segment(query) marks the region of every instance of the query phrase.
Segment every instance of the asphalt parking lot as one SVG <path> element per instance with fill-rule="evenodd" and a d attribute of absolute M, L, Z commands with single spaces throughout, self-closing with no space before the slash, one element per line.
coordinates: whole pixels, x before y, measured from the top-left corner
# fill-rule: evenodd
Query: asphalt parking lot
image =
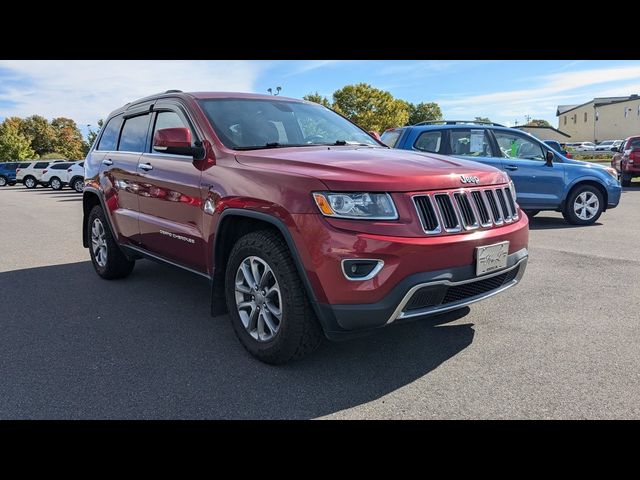
<path fill-rule="evenodd" d="M 147 261 L 138 262 L 133 275 L 122 281 L 105 281 L 96 276 L 81 243 L 81 196 L 67 189 L 59 192 L 42 188 L 32 191 L 20 186 L 0 188 L 0 418 L 278 418 L 405 419 L 466 418 L 640 418 L 640 260 L 636 254 L 640 238 L 640 183 L 624 191 L 620 207 L 605 213 L 594 227 L 570 227 L 558 213 L 544 213 L 532 220 L 529 268 L 520 286 L 452 315 L 398 325 L 362 339 L 339 343 L 326 343 L 307 359 L 281 367 L 266 366 L 251 358 L 237 342 L 227 317 L 209 317 L 208 283 L 194 276 Z"/>

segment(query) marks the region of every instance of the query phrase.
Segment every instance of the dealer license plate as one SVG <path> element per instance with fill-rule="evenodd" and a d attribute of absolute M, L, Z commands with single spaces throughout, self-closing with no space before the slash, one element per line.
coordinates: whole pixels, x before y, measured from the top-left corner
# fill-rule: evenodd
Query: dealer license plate
<path fill-rule="evenodd" d="M 479 276 L 501 269 L 506 268 L 509 248 L 509 242 L 506 241 L 495 244 L 486 246 L 476 247 L 476 275 Z"/>

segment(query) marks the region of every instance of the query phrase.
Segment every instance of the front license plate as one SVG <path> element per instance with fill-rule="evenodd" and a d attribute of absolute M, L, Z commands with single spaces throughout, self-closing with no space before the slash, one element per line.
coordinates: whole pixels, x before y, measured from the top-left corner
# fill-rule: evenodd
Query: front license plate
<path fill-rule="evenodd" d="M 501 269 L 506 268 L 509 248 L 509 241 L 481 247 L 476 247 L 476 275 L 479 276 Z"/>

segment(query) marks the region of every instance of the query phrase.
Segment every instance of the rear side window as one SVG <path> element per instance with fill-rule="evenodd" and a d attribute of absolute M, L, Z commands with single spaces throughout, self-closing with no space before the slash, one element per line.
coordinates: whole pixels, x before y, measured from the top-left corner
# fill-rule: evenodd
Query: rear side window
<path fill-rule="evenodd" d="M 18 168 L 24 169 L 26 168 L 30 168 L 28 167 L 32 164 L 29 162 L 25 163 L 20 163 L 18 166 Z"/>
<path fill-rule="evenodd" d="M 84 167 L 84 162 L 82 162 L 77 165 L 80 167 Z"/>
<path fill-rule="evenodd" d="M 122 130 L 118 147 L 118 151 L 137 152 L 143 153 L 145 150 L 150 115 L 147 114 L 129 118 L 125 120 Z"/>
<path fill-rule="evenodd" d="M 67 168 L 72 164 L 68 163 L 57 163 L 53 165 L 52 164 L 51 169 L 59 170 L 62 170 Z"/>
<path fill-rule="evenodd" d="M 111 119 L 104 128 L 104 131 L 100 139 L 97 149 L 104 151 L 114 151 L 116 150 L 120 128 L 122 124 L 122 116 L 118 116 Z"/>
<path fill-rule="evenodd" d="M 397 144 L 400 137 L 403 131 L 398 129 L 394 130 L 385 131 L 381 136 L 381 141 L 390 148 L 394 148 Z"/>
<path fill-rule="evenodd" d="M 414 148 L 421 151 L 428 152 L 436 153 L 440 151 L 441 147 L 442 135 L 442 131 L 426 131 L 421 134 L 416 141 L 414 145 Z"/>
<path fill-rule="evenodd" d="M 482 129 L 451 129 L 449 137 L 450 149 L 452 155 L 482 157 L 489 157 L 494 156 L 488 137 L 486 130 Z"/>
<path fill-rule="evenodd" d="M 33 168 L 37 169 L 46 168 L 48 167 L 49 163 L 50 162 L 37 162 L 34 166 Z"/>

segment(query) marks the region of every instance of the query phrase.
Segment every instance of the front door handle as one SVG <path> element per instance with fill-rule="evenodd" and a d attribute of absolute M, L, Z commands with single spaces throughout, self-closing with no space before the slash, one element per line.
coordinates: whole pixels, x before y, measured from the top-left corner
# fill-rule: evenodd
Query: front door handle
<path fill-rule="evenodd" d="M 139 165 L 139 168 L 146 171 L 149 171 L 153 169 L 152 165 L 148 163 L 144 163 Z"/>
<path fill-rule="evenodd" d="M 110 166 L 113 165 L 113 161 L 110 159 L 104 159 L 102 162 L 102 164 L 106 166 Z"/>
<path fill-rule="evenodd" d="M 514 171 L 518 169 L 519 168 L 515 165 L 507 165 L 505 168 L 508 170 Z"/>

